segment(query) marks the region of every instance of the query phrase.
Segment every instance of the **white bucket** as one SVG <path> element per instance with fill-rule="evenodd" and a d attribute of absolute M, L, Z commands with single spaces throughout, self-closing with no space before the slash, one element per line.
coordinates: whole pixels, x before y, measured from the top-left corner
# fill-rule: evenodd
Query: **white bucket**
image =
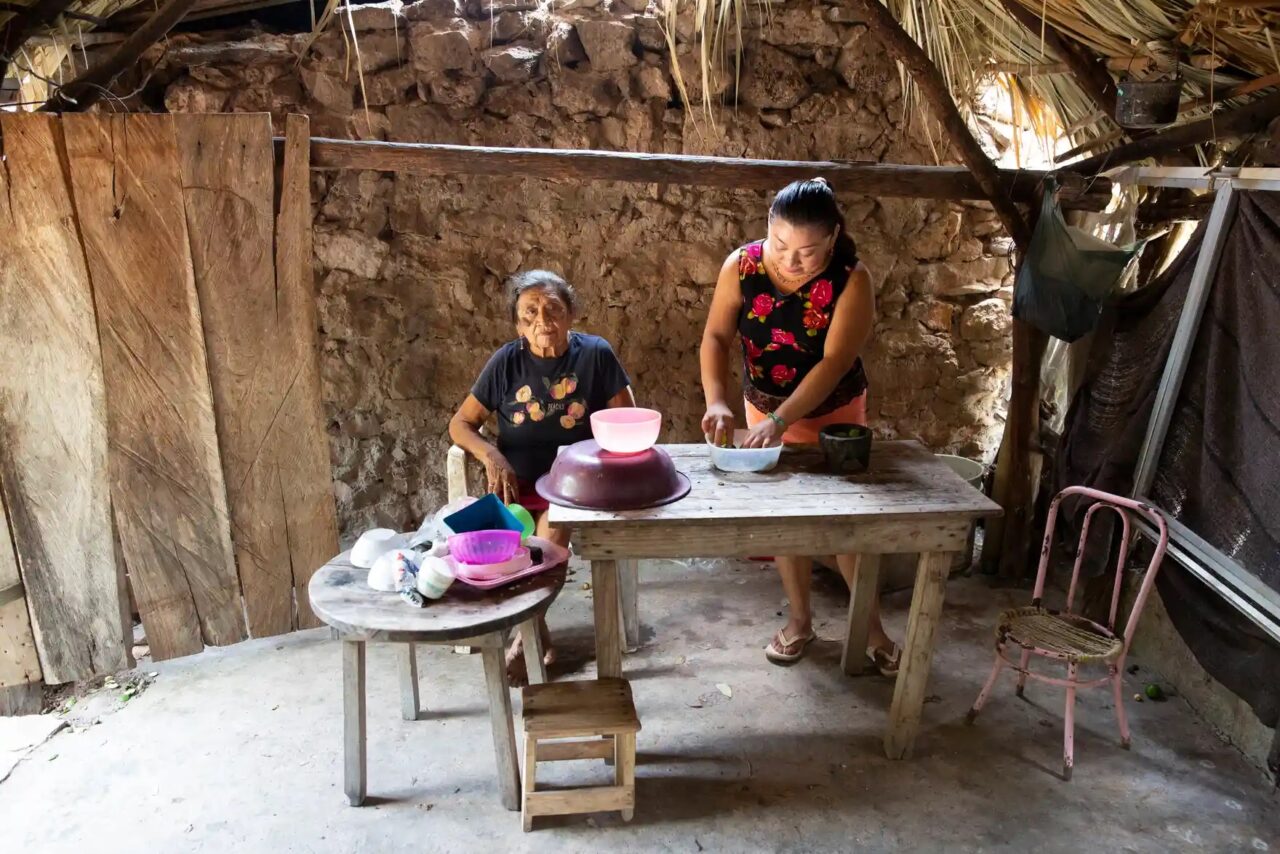
<path fill-rule="evenodd" d="M 883 556 L 881 565 L 882 591 L 890 591 L 909 588 L 913 585 L 918 558 L 917 554 L 894 554 Z M 953 470 L 971 486 L 981 491 L 986 468 L 982 463 L 967 458 L 944 454 L 934 455 Z M 969 568 L 973 559 L 974 537 L 974 527 L 971 525 L 965 548 L 954 557 L 951 568 L 952 573 Z"/>

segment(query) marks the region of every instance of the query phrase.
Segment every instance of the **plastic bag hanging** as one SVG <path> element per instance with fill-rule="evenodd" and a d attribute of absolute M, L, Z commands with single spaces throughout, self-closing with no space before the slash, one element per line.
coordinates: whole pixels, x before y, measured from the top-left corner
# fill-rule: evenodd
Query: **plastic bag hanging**
<path fill-rule="evenodd" d="M 1090 332 L 1096 325 L 1106 298 L 1112 293 L 1126 268 L 1142 246 L 1142 242 L 1119 247 L 1067 224 L 1055 197 L 1056 182 L 1048 178 L 1040 216 L 1015 284 L 1012 316 L 1069 343 Z"/>

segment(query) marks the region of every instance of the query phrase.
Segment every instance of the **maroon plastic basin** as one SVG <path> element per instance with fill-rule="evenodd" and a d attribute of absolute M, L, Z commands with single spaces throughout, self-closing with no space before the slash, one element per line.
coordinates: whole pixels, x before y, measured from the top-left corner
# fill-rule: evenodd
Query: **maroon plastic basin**
<path fill-rule="evenodd" d="M 567 447 L 561 452 L 549 472 L 537 481 L 536 487 L 538 494 L 553 504 L 583 509 L 602 510 L 635 510 L 672 503 L 686 496 L 691 488 L 688 478 L 677 470 L 668 454 L 660 448 L 655 447 L 636 454 L 616 454 L 605 451 L 593 440 L 587 440 Z"/>

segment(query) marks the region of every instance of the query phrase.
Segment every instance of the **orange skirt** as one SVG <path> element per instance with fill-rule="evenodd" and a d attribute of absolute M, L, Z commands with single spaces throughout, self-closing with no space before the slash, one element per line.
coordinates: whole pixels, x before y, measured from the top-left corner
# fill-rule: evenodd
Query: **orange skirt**
<path fill-rule="evenodd" d="M 816 418 L 802 419 L 788 426 L 783 436 L 783 444 L 817 444 L 819 440 L 819 433 L 822 428 L 832 424 L 855 424 L 866 426 L 866 402 L 867 394 L 865 391 L 849 403 L 832 412 Z M 744 401 L 748 427 L 752 427 L 766 419 L 767 415 L 757 409 L 748 401 Z"/>

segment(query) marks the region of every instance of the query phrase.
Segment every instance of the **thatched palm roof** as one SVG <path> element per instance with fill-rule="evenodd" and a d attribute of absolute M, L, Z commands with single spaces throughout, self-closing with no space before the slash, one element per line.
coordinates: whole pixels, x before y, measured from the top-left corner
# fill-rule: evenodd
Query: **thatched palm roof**
<path fill-rule="evenodd" d="M 1280 0 L 915 0 L 883 0 L 906 30 L 922 45 L 944 75 L 954 99 L 965 109 L 981 84 L 995 82 L 1008 90 L 1014 106 L 1045 138 L 1066 137 L 1072 145 L 1119 142 L 1123 134 L 1044 41 L 1013 18 L 1004 4 L 1018 4 L 1106 65 L 1113 77 L 1181 73 L 1186 81 L 1180 122 L 1201 118 L 1218 107 L 1239 85 L 1280 85 Z M 29 32 L 38 37 L 17 60 L 25 69 L 57 68 L 67 48 L 49 47 L 49 39 L 73 46 L 93 30 L 130 30 L 142 12 L 159 6 L 158 0 L 10 0 L 0 4 L 0 43 L 36 8 L 67 10 Z M 737 42 L 731 37 L 740 22 L 749 27 L 768 15 L 768 0 L 656 0 L 674 23 L 677 16 L 698 20 L 705 42 L 701 50 L 706 74 L 712 64 L 733 62 L 722 46 Z M 188 17 L 193 17 L 299 0 L 198 0 Z M 32 58 L 37 45 L 43 45 L 43 62 Z"/>

